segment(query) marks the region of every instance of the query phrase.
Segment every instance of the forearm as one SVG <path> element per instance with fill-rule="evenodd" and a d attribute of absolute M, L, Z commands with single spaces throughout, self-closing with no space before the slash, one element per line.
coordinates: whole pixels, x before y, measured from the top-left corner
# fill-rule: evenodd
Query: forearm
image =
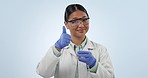
<path fill-rule="evenodd" d="M 56 69 L 56 67 L 59 61 L 59 58 L 54 55 L 53 50 L 54 49 L 50 48 L 47 53 L 42 59 L 39 63 L 37 67 L 37 73 L 42 76 L 45 77 L 49 77 L 53 76 Z"/>

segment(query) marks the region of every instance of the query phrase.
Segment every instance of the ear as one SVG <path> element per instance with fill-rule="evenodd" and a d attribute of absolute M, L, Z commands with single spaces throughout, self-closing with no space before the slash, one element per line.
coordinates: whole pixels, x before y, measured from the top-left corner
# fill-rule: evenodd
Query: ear
<path fill-rule="evenodd" d="M 65 21 L 64 23 L 67 29 L 69 29 L 69 27 L 68 22 Z"/>

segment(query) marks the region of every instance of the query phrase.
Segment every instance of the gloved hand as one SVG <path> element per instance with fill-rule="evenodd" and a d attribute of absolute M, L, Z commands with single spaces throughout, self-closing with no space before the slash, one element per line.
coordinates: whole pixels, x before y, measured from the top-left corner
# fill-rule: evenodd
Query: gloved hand
<path fill-rule="evenodd" d="M 70 35 L 66 33 L 66 30 L 64 26 L 63 27 L 63 31 L 61 35 L 59 40 L 55 43 L 55 47 L 58 48 L 62 49 L 63 48 L 68 45 L 69 45 L 69 44 L 71 40 L 71 39 Z"/>
<path fill-rule="evenodd" d="M 90 68 L 94 66 L 96 62 L 96 60 L 93 56 L 91 52 L 87 51 L 78 51 L 78 54 L 77 54 L 79 61 L 86 63 L 89 67 Z"/>

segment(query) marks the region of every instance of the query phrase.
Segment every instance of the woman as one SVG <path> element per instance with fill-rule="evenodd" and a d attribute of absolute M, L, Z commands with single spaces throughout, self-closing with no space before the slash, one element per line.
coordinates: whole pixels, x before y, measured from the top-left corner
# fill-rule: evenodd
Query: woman
<path fill-rule="evenodd" d="M 65 11 L 65 21 L 64 23 L 67 29 L 69 29 L 71 35 L 67 34 L 66 31 L 65 27 L 63 25 L 63 31 L 59 39 L 48 51 L 47 53 L 39 63 L 37 67 L 37 73 L 45 78 L 49 78 L 53 76 L 56 78 L 114 78 L 113 68 L 106 48 L 99 44 L 89 40 L 86 35 L 86 34 L 89 29 L 89 16 L 86 10 L 82 5 L 78 4 L 71 4 L 69 5 L 68 5 Z"/>

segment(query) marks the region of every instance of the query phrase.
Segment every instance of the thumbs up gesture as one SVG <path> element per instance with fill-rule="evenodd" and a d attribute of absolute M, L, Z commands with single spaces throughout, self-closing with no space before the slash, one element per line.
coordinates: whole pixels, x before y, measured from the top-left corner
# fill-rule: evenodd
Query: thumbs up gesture
<path fill-rule="evenodd" d="M 63 31 L 61 35 L 59 40 L 55 43 L 55 47 L 61 49 L 65 47 L 66 46 L 68 46 L 71 40 L 71 39 L 70 35 L 66 33 L 66 29 L 63 25 Z"/>

